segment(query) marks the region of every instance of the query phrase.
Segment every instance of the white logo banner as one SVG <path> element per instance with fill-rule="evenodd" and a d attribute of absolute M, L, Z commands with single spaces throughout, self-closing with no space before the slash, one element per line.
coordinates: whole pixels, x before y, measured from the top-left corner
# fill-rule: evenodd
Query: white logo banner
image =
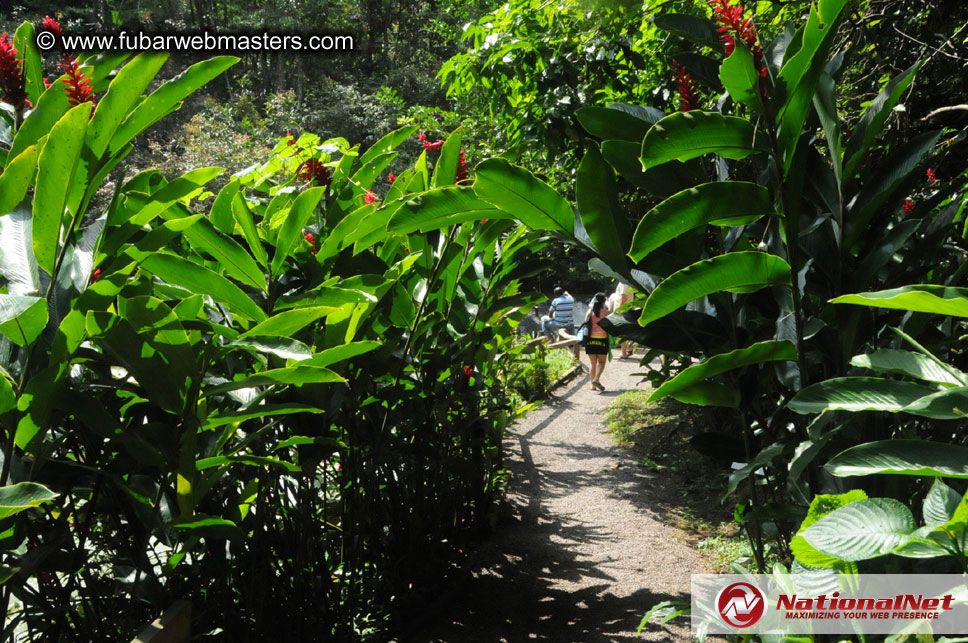
<path fill-rule="evenodd" d="M 821 634 L 878 634 L 901 633 L 968 634 L 968 575 L 925 575 L 841 574 L 832 571 L 806 574 L 749 575 L 707 574 L 692 576 L 691 626 L 693 633 L 738 634 L 745 633 L 798 635 Z"/>

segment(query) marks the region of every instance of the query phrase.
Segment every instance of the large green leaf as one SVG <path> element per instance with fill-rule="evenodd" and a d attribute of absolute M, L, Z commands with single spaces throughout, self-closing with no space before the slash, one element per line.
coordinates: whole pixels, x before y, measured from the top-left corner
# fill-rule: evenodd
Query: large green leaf
<path fill-rule="evenodd" d="M 380 342 L 369 340 L 351 342 L 330 348 L 322 351 L 314 355 L 306 364 L 310 365 L 324 367 L 361 355 L 376 349 L 381 345 Z"/>
<path fill-rule="evenodd" d="M 511 218 L 512 214 L 496 208 L 490 203 L 479 198 L 472 187 L 448 187 L 416 195 L 404 204 L 389 220 L 388 231 L 400 234 L 409 234 L 418 230 L 422 232 L 429 230 L 442 228 L 469 221 L 473 221 Z"/>
<path fill-rule="evenodd" d="M 268 255 L 260 237 L 247 202 L 243 195 L 237 192 L 234 197 L 232 203 L 232 214 L 240 228 L 252 254 L 262 267 L 267 270 L 269 266 Z"/>
<path fill-rule="evenodd" d="M 233 234 L 235 227 L 235 223 L 232 210 L 232 204 L 241 187 L 241 183 L 237 178 L 233 178 L 229 183 L 222 188 L 212 205 L 209 215 L 210 221 L 219 231 L 229 235 Z"/>
<path fill-rule="evenodd" d="M 844 153 L 844 175 L 849 178 L 855 173 L 876 138 L 881 132 L 886 120 L 913 80 L 916 72 L 921 65 L 919 61 L 888 82 L 873 101 L 869 104 L 859 119 L 847 144 Z"/>
<path fill-rule="evenodd" d="M 24 121 L 14 137 L 14 141 L 7 158 L 11 159 L 15 158 L 30 146 L 39 144 L 41 140 L 50 133 L 52 127 L 67 111 L 70 107 L 66 91 L 45 91 Z M 60 82 L 60 78 L 55 83 Z"/>
<path fill-rule="evenodd" d="M 644 171 L 640 160 L 641 140 L 635 142 L 616 140 L 606 140 L 601 143 L 601 152 L 603 157 L 621 177 L 655 197 L 661 199 L 693 186 L 705 180 L 705 175 L 698 166 L 698 161 L 686 164 L 675 161 Z"/>
<path fill-rule="evenodd" d="M 293 203 L 287 216 L 278 233 L 275 252 L 271 265 L 272 274 L 278 274 L 285 260 L 292 252 L 296 245 L 303 237 L 303 230 L 309 221 L 319 202 L 326 192 L 327 187 L 315 187 L 307 190 L 300 194 Z"/>
<path fill-rule="evenodd" d="M 14 35 L 13 43 L 19 54 L 19 58 L 24 62 L 22 70 L 25 78 L 25 88 L 29 100 L 35 104 L 45 91 L 43 72 L 43 62 L 41 54 L 36 44 L 36 30 L 33 24 L 25 20 L 17 29 Z"/>
<path fill-rule="evenodd" d="M 910 382 L 870 377 L 842 377 L 828 380 L 812 385 L 800 391 L 789 403 L 789 408 L 797 413 L 806 414 L 819 413 L 826 410 L 864 411 L 873 410 L 896 412 L 902 411 L 909 404 L 925 396 L 935 393 L 938 389 Z"/>
<path fill-rule="evenodd" d="M 452 185 L 455 183 L 457 169 L 459 160 L 462 140 L 462 135 L 459 128 L 448 136 L 442 148 L 436 164 L 435 164 L 431 181 L 431 185 L 436 188 Z"/>
<path fill-rule="evenodd" d="M 831 300 L 832 303 L 865 305 L 871 307 L 903 310 L 961 317 L 968 317 L 968 289 L 934 285 L 911 285 L 898 288 L 872 292 L 843 295 Z"/>
<path fill-rule="evenodd" d="M 571 237 L 574 226 L 574 213 L 569 202 L 551 187 L 538 179 L 525 169 L 513 165 L 501 158 L 493 158 L 483 162 L 475 168 L 476 177 L 473 187 L 476 194 L 484 200 L 512 215 L 527 226 L 535 230 L 562 231 Z"/>
<path fill-rule="evenodd" d="M 810 12 L 807 23 L 798 34 L 801 47 L 784 63 L 775 80 L 776 91 L 783 103 L 777 115 L 779 130 L 777 136 L 783 159 L 784 175 L 790 171 L 803 127 L 816 92 L 816 86 L 827 62 L 827 58 L 835 40 L 840 17 L 847 0 L 821 0 Z"/>
<path fill-rule="evenodd" d="M 869 354 L 858 355 L 852 358 L 850 363 L 855 366 L 867 368 L 881 372 L 891 372 L 903 374 L 923 380 L 954 386 L 964 386 L 966 382 L 961 381 L 951 372 L 929 357 L 920 353 L 908 351 L 883 348 Z"/>
<path fill-rule="evenodd" d="M 361 166 L 369 163 L 379 155 L 388 153 L 392 151 L 403 142 L 412 136 L 418 131 L 418 126 L 406 126 L 389 133 L 374 144 L 358 159 Z"/>
<path fill-rule="evenodd" d="M 157 253 L 146 258 L 142 263 L 142 268 L 156 275 L 168 283 L 186 288 L 191 292 L 208 295 L 213 299 L 229 306 L 233 313 L 254 321 L 262 321 L 266 319 L 265 313 L 240 288 L 224 277 L 202 266 L 180 257 L 162 253 Z"/>
<path fill-rule="evenodd" d="M 580 108 L 576 113 L 579 122 L 590 134 L 604 140 L 620 140 L 640 143 L 653 123 L 642 119 L 626 111 L 619 109 L 594 106 Z"/>
<path fill-rule="evenodd" d="M 797 356 L 795 345 L 786 340 L 760 342 L 745 348 L 713 356 L 700 363 L 690 366 L 655 390 L 649 398 L 651 403 L 669 395 L 682 402 L 703 405 L 717 404 L 718 400 L 710 400 L 704 394 L 704 390 L 700 389 L 694 394 L 694 385 L 722 373 L 749 365 L 770 361 L 796 360 Z M 733 387 L 731 398 L 735 403 L 726 405 L 734 407 L 739 404 L 739 392 Z"/>
<path fill-rule="evenodd" d="M 130 220 L 135 226 L 142 226 L 148 224 L 158 216 L 164 214 L 177 203 L 193 198 L 202 192 L 207 184 L 223 172 L 223 168 L 215 167 L 205 167 L 192 170 L 174 180 L 155 192 L 145 201 L 144 195 L 128 194 L 128 205 L 135 213 Z M 109 221 L 110 225 L 119 221 Z"/>
<path fill-rule="evenodd" d="M 643 260 L 648 254 L 687 231 L 709 223 L 717 225 L 744 225 L 752 222 L 764 215 L 774 213 L 773 203 L 768 189 L 753 183 L 733 181 L 723 181 L 703 184 L 678 193 L 657 205 L 641 219 L 636 229 L 629 255 L 636 262 Z"/>
<path fill-rule="evenodd" d="M 286 384 L 298 386 L 305 384 L 318 383 L 337 383 L 345 380 L 340 375 L 328 369 L 315 366 L 299 364 L 295 366 L 264 371 L 240 379 L 211 386 L 203 390 L 203 395 L 207 397 L 246 388 L 279 384 Z"/>
<path fill-rule="evenodd" d="M 582 222 L 589 237 L 603 260 L 615 270 L 621 273 L 627 272 L 626 252 L 632 234 L 630 224 L 620 205 L 614 172 L 605 162 L 598 150 L 593 146 L 586 151 L 578 170 L 576 190 L 577 203 Z"/>
<path fill-rule="evenodd" d="M 224 271 L 233 278 L 263 291 L 267 290 L 266 280 L 262 271 L 248 252 L 244 250 L 240 244 L 230 237 L 218 231 L 209 219 L 201 219 L 182 233 L 196 251 L 204 252 L 216 260 Z"/>
<path fill-rule="evenodd" d="M 939 477 L 968 478 L 968 448 L 954 444 L 912 439 L 893 439 L 866 443 L 852 447 L 838 454 L 827 463 L 824 468 L 833 475 L 843 477 L 876 474 L 892 474 Z"/>
<path fill-rule="evenodd" d="M 675 273 L 660 283 L 650 295 L 640 317 L 640 324 L 644 326 L 680 308 L 690 302 L 713 293 L 723 291 L 748 293 L 773 285 L 789 285 L 791 273 L 789 265 L 777 256 L 759 252 L 735 252 L 695 263 Z"/>
<path fill-rule="evenodd" d="M 310 306 L 308 307 L 299 307 L 276 314 L 256 325 L 240 336 L 242 338 L 257 336 L 266 336 L 289 337 L 306 326 L 334 312 L 338 308 L 333 306 Z"/>
<path fill-rule="evenodd" d="M 38 266 L 32 249 L 31 226 L 32 215 L 29 202 L 24 201 L 9 214 L 0 216 L 0 275 L 5 280 L 8 293 L 20 295 L 40 295 L 42 287 Z"/>
<path fill-rule="evenodd" d="M 31 344 L 40 336 L 48 321 L 48 309 L 46 300 L 39 297 L 0 294 L 0 334 L 19 346 L 27 346 Z"/>
<path fill-rule="evenodd" d="M 270 416 L 306 413 L 319 414 L 325 410 L 304 404 L 289 403 L 285 404 L 267 404 L 255 406 L 242 411 L 233 411 L 210 416 L 203 422 L 203 429 L 206 430 L 233 423 Z"/>
<path fill-rule="evenodd" d="M 26 195 L 37 166 L 39 151 L 36 146 L 30 146 L 7 164 L 0 174 L 0 217 L 13 211 Z"/>
<path fill-rule="evenodd" d="M 885 555 L 906 543 L 915 529 L 915 524 L 909 509 L 897 500 L 885 498 L 870 498 L 851 503 L 832 512 L 809 527 L 802 534 L 808 543 L 821 552 L 846 561 L 859 561 Z"/>
<path fill-rule="evenodd" d="M 126 117 L 148 87 L 168 57 L 168 52 L 142 52 L 124 66 L 111 81 L 108 91 L 99 102 L 87 133 L 87 144 L 95 157 L 100 157 L 107 148 L 108 144 L 122 121 Z"/>
<path fill-rule="evenodd" d="M 934 419 L 965 419 L 968 415 L 968 386 L 962 386 L 935 393 L 921 398 L 911 403 L 901 410 L 905 412 Z"/>
<path fill-rule="evenodd" d="M 760 86 L 760 79 L 752 54 L 746 44 L 740 39 L 735 40 L 736 45 L 731 55 L 724 60 L 720 68 L 719 77 L 723 85 L 735 102 L 746 105 L 759 112 L 763 111 Z"/>
<path fill-rule="evenodd" d="M 945 524 L 954 517 L 956 511 L 962 501 L 962 496 L 943 482 L 940 477 L 936 477 L 923 503 L 922 515 L 926 526 L 935 527 Z"/>
<path fill-rule="evenodd" d="M 52 276 L 58 250 L 65 205 L 83 145 L 92 107 L 91 103 L 84 103 L 73 108 L 55 123 L 40 154 L 35 193 L 33 202 L 32 243 L 38 265 Z"/>
<path fill-rule="evenodd" d="M 21 482 L 16 484 L 0 487 L 0 521 L 23 511 L 32 508 L 56 498 L 58 494 L 40 484 L 32 482 Z"/>
<path fill-rule="evenodd" d="M 766 135 L 756 136 L 753 126 L 747 119 L 731 116 L 725 116 L 717 112 L 691 111 L 685 113 L 679 112 L 666 117 L 654 125 L 643 139 L 641 157 L 643 168 L 647 170 L 672 160 L 685 161 L 708 154 L 717 154 L 728 159 L 743 159 L 754 153 L 769 151 Z"/>
<path fill-rule="evenodd" d="M 145 129 L 178 107 L 182 100 L 238 62 L 240 58 L 229 56 L 221 56 L 200 62 L 193 65 L 162 85 L 139 104 L 116 130 L 109 144 L 109 155 L 112 156 Z"/>
<path fill-rule="evenodd" d="M 834 511 L 849 504 L 867 499 L 866 493 L 859 489 L 853 489 L 843 494 L 826 494 L 816 495 L 810 505 L 807 515 L 804 519 L 795 537 L 791 540 L 790 547 L 792 552 L 800 563 L 811 567 L 844 569 L 848 564 L 836 557 L 822 553 L 816 549 L 805 540 L 802 534 L 806 529 Z"/>

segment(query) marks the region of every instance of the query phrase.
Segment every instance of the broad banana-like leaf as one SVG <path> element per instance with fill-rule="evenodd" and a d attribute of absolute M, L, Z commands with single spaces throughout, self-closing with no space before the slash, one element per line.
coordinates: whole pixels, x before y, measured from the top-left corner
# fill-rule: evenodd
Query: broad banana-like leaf
<path fill-rule="evenodd" d="M 830 474 L 841 477 L 886 474 L 962 478 L 968 478 L 968 448 L 955 444 L 913 439 L 891 439 L 860 444 L 843 451 L 832 458 L 824 467 Z"/>
<path fill-rule="evenodd" d="M 769 151 L 767 136 L 756 136 L 752 123 L 744 118 L 725 116 L 717 112 L 691 111 L 673 114 L 661 120 L 652 127 L 643 139 L 641 157 L 643 168 L 647 170 L 672 160 L 686 161 L 708 154 L 717 154 L 728 159 L 742 159 L 756 153 Z"/>
<path fill-rule="evenodd" d="M 477 196 L 472 187 L 447 187 L 415 196 L 408 201 L 392 216 L 387 227 L 390 232 L 401 234 L 409 234 L 418 230 L 422 232 L 429 230 L 442 228 L 469 221 L 492 220 L 511 218 L 512 214 L 498 208 Z"/>
<path fill-rule="evenodd" d="M 0 487 L 0 521 L 28 509 L 32 508 L 56 498 L 59 494 L 53 492 L 43 485 L 32 482 L 21 482 L 16 484 Z"/>
<path fill-rule="evenodd" d="M 16 157 L 9 161 L 0 172 L 0 217 L 13 211 L 26 195 L 36 169 L 39 152 L 38 146 L 30 146 Z"/>
<path fill-rule="evenodd" d="M 655 390 L 649 398 L 650 402 L 671 396 L 682 402 L 703 405 L 717 405 L 718 400 L 711 400 L 704 395 L 702 390 L 693 392 L 694 385 L 722 373 L 749 365 L 771 361 L 795 361 L 797 357 L 796 347 L 793 343 L 784 340 L 760 342 L 745 348 L 713 356 L 700 363 L 687 368 Z M 734 394 L 730 396 L 735 403 L 726 405 L 734 407 L 739 404 L 739 393 L 734 389 L 730 389 Z"/>
<path fill-rule="evenodd" d="M 580 124 L 591 134 L 603 140 L 620 140 L 640 143 L 655 121 L 644 120 L 626 111 L 609 107 L 590 106 L 579 109 L 576 114 Z"/>
<path fill-rule="evenodd" d="M 513 165 L 501 158 L 492 158 L 481 163 L 475 169 L 476 177 L 473 187 L 476 194 L 482 199 L 507 212 L 532 229 L 540 230 L 559 231 L 572 238 L 575 215 L 569 202 L 551 187 L 538 179 L 525 169 Z"/>
<path fill-rule="evenodd" d="M 927 356 L 916 352 L 883 348 L 869 354 L 858 355 L 852 358 L 850 363 L 855 366 L 867 368 L 881 372 L 890 372 L 903 374 L 919 379 L 955 387 L 967 385 L 968 382 L 960 380 L 951 372 L 940 365 L 934 360 Z"/>
<path fill-rule="evenodd" d="M 618 194 L 614 172 L 605 162 L 596 147 L 591 147 L 582 159 L 578 172 L 576 190 L 576 197 L 581 220 L 590 239 L 604 261 L 621 274 L 628 273 L 626 254 L 632 233 L 628 220 L 619 203 Z"/>
<path fill-rule="evenodd" d="M 829 301 L 840 304 L 854 304 L 872 307 L 893 309 L 961 317 L 968 317 L 968 288 L 959 288 L 936 285 L 911 285 L 898 288 L 872 292 L 843 295 Z"/>
<path fill-rule="evenodd" d="M 754 64 L 753 56 L 746 44 L 741 39 L 736 39 L 734 50 L 731 55 L 724 60 L 720 68 L 719 77 L 723 85 L 729 93 L 734 102 L 746 105 L 758 112 L 763 112 L 760 84 L 760 76 Z"/>
<path fill-rule="evenodd" d="M 641 219 L 636 229 L 629 255 L 633 261 L 641 261 L 650 253 L 688 230 L 710 223 L 725 226 L 746 225 L 765 215 L 775 213 L 769 190 L 753 183 L 733 181 L 725 181 L 704 184 L 679 192 L 656 206 Z"/>
<path fill-rule="evenodd" d="M 684 306 L 689 302 L 716 292 L 724 291 L 740 293 L 754 292 L 770 285 L 790 285 L 791 269 L 782 258 L 762 252 L 735 252 L 695 263 L 675 273 L 660 283 L 648 298 L 639 323 L 644 326 Z"/>
<path fill-rule="evenodd" d="M 800 391 L 788 404 L 790 409 L 800 414 L 811 414 L 829 410 L 863 411 L 872 410 L 899 412 L 916 400 L 937 392 L 937 388 L 909 382 L 870 377 L 842 377 L 828 380 L 812 385 Z"/>

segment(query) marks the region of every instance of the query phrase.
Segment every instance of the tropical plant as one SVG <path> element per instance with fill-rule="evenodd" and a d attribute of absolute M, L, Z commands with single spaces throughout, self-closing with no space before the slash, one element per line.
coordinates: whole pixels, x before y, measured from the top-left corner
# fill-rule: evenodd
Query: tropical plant
<path fill-rule="evenodd" d="M 121 164 L 138 133 L 174 109 L 185 97 L 236 61 L 228 57 L 201 62 L 142 97 L 166 56 L 107 54 L 82 56 L 65 62 L 66 76 L 44 88 L 31 25 L 25 24 L 15 37 L 25 53 L 12 54 L 23 84 L 6 84 L 0 184 L 0 422 L 4 435 L 0 507 L 5 634 L 26 640 L 124 640 L 177 597 L 194 601 L 198 623 L 239 640 L 261 640 L 268 636 L 352 638 L 423 596 L 427 565 L 469 533 L 489 528 L 504 479 L 499 442 L 510 416 L 499 366 L 517 358 L 512 332 L 534 299 L 520 292 L 520 279 L 547 265 L 535 253 L 545 243 L 496 210 L 485 224 L 464 214 L 448 217 L 446 231 L 421 232 L 421 213 L 472 203 L 465 160 L 458 133 L 428 147 L 413 168 L 400 173 L 381 200 L 373 186 L 415 127 L 392 132 L 364 152 L 341 139 L 322 141 L 311 133 L 278 141 L 268 159 L 235 176 L 215 195 L 205 189 L 223 170 L 202 167 L 170 181 L 155 169 L 125 177 Z"/>
<path fill-rule="evenodd" d="M 741 6 L 712 1 L 714 21 L 695 16 L 668 15 L 659 23 L 691 38 L 705 50 L 720 42 L 728 56 L 712 67 L 726 93 L 715 111 L 704 111 L 690 68 L 680 63 L 678 77 L 683 111 L 668 116 L 653 108 L 620 104 L 579 109 L 577 119 L 601 143 L 587 150 L 578 168 L 575 191 L 578 216 L 572 217 L 563 203 L 546 201 L 540 221 L 507 204 L 501 205 L 523 222 L 595 251 L 590 269 L 624 281 L 641 293 L 637 309 L 608 318 L 610 332 L 652 348 L 647 358 L 662 355 L 684 361 L 682 371 L 670 379 L 657 372 L 654 400 L 668 395 L 684 402 L 733 408 L 742 433 L 729 446 L 746 452 L 746 463 L 731 478 L 730 491 L 739 494 L 736 515 L 751 538 L 760 568 L 767 541 L 785 551 L 814 494 L 830 483 L 818 465 L 836 442 L 856 440 L 878 428 L 835 422 L 828 416 L 807 425 L 786 403 L 809 384 L 845 373 L 848 358 L 883 336 L 884 320 L 827 302 L 845 293 L 896 287 L 929 277 L 936 284 L 955 284 L 963 275 L 964 241 L 953 223 L 963 217 L 965 199 L 956 181 L 938 182 L 928 164 L 962 139 L 936 130 L 919 133 L 906 143 L 880 143 L 879 137 L 919 72 L 917 63 L 886 83 L 850 128 L 839 119 L 836 81 L 852 51 L 835 51 L 838 25 L 845 19 L 845 0 L 824 0 L 812 8 L 805 26 L 788 29 L 767 46 Z M 527 184 L 534 194 L 548 189 L 522 170 L 491 159 L 478 168 L 503 172 L 506 184 Z M 637 222 L 623 211 L 621 192 L 634 189 L 654 204 Z M 935 334 L 919 320 L 911 319 L 911 332 Z M 704 64 L 691 57 L 697 78 Z"/>

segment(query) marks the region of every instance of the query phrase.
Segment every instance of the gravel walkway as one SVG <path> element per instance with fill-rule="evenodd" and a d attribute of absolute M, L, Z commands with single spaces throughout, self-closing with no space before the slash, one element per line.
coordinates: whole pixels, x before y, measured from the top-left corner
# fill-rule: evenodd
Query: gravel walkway
<path fill-rule="evenodd" d="M 605 393 L 590 391 L 587 371 L 571 381 L 550 401 L 513 427 L 506 443 L 510 479 L 509 514 L 491 538 L 470 554 L 467 581 L 447 590 L 440 613 L 424 616 L 433 621 L 420 636 L 406 638 L 407 643 L 515 643 L 528 640 L 583 643 L 622 641 L 691 641 L 687 622 L 681 618 L 664 627 L 649 625 L 640 638 L 634 634 L 642 616 L 651 606 L 672 596 L 688 600 L 690 574 L 706 571 L 697 553 L 686 545 L 681 532 L 663 523 L 658 506 L 663 495 L 677 492 L 614 445 L 603 428 L 603 408 L 619 393 L 637 388 L 637 361 L 615 359 L 608 364 L 602 377 Z"/>

